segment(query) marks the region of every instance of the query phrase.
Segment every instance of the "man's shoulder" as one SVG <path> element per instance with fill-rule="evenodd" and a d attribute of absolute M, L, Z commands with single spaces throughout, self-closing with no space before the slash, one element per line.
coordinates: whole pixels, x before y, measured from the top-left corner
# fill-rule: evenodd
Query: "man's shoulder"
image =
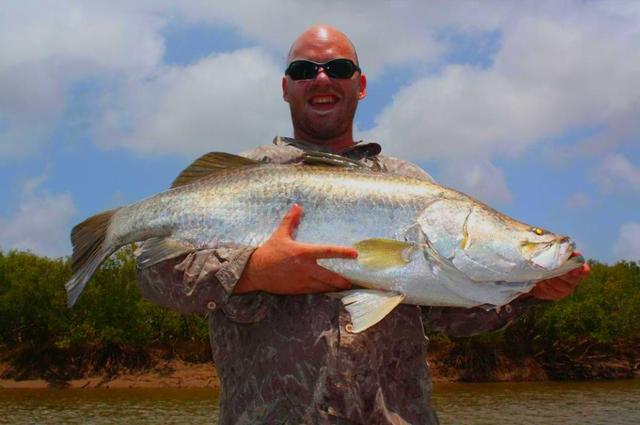
<path fill-rule="evenodd" d="M 418 165 L 411 162 L 395 157 L 382 155 L 378 155 L 380 160 L 387 170 L 389 172 L 400 175 L 434 182 L 434 178 Z"/>
<path fill-rule="evenodd" d="M 250 150 L 240 153 L 241 156 L 263 162 L 272 163 L 289 163 L 298 162 L 302 156 L 303 151 L 293 146 L 289 145 L 263 144 L 265 145 L 260 145 Z"/>

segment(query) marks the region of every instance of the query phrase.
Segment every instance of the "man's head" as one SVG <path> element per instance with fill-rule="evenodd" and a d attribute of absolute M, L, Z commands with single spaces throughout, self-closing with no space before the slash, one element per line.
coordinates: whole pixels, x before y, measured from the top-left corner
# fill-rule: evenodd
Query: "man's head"
<path fill-rule="evenodd" d="M 320 67 L 316 75 L 308 79 L 293 79 L 301 75 L 285 75 L 282 80 L 283 98 L 290 106 L 295 137 L 319 143 L 330 144 L 337 148 L 345 147 L 353 143 L 352 126 L 358 101 L 366 96 L 366 76 L 357 70 L 348 78 L 337 78 L 328 76 L 333 73 Z M 335 59 L 348 59 L 358 66 L 358 59 L 354 46 L 345 34 L 327 25 L 315 25 L 304 32 L 295 40 L 290 49 L 287 64 L 302 60 L 323 64 Z"/>

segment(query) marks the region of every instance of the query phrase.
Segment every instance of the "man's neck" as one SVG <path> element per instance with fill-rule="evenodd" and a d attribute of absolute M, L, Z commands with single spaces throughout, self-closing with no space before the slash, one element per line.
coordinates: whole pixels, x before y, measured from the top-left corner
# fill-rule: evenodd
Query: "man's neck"
<path fill-rule="evenodd" d="M 311 136 L 299 130 L 294 129 L 294 138 L 297 139 L 306 141 L 323 147 L 327 151 L 334 153 L 338 153 L 354 145 L 355 143 L 352 136 L 351 132 L 332 139 L 318 139 Z"/>

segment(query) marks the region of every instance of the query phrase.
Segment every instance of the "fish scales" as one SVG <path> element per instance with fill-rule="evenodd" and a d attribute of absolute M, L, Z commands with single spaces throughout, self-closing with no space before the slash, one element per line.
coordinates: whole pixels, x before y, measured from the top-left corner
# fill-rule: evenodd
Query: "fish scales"
<path fill-rule="evenodd" d="M 247 245 L 258 245 L 268 238 L 293 203 L 302 205 L 306 212 L 298 230 L 297 239 L 304 242 L 349 245 L 368 237 L 394 237 L 415 218 L 422 204 L 436 193 L 421 181 L 367 172 L 342 171 L 324 167 L 298 167 L 271 165 L 249 170 L 240 170 L 206 178 L 191 185 L 177 188 L 120 210 L 117 217 L 123 227 L 113 229 L 120 244 L 133 237 L 143 240 L 150 237 L 172 235 L 200 247 L 229 242 Z"/>
<path fill-rule="evenodd" d="M 460 192 L 427 181 L 368 170 L 340 167 L 264 164 L 229 167 L 128 206 L 94 216 L 74 228 L 74 261 L 75 275 L 67 285 L 72 304 L 101 261 L 121 246 L 134 241 L 155 240 L 158 244 L 149 249 L 149 265 L 185 250 L 229 244 L 259 246 L 270 236 L 294 202 L 301 205 L 305 211 L 295 238 L 301 242 L 353 246 L 360 252 L 358 260 L 329 259 L 319 260 L 320 264 L 373 291 L 350 294 L 342 298 L 348 309 L 351 302 L 358 306 L 365 300 L 369 309 L 377 310 L 376 318 L 399 302 L 427 305 L 469 307 L 481 305 L 492 307 L 503 305 L 532 288 L 537 281 L 562 274 L 580 265 L 583 259 L 571 259 L 574 245 L 568 238 L 521 223 Z M 224 162 L 238 157 L 210 154 L 209 159 Z M 82 240 L 93 228 L 98 234 L 95 240 Z M 359 313 L 359 307 L 351 307 L 350 314 Z M 367 328 L 373 319 L 365 314 Z"/>

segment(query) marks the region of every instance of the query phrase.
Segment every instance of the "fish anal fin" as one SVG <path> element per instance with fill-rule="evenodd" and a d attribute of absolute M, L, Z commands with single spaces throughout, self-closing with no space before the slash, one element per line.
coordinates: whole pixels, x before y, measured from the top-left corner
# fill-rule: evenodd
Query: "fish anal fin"
<path fill-rule="evenodd" d="M 415 249 L 415 245 L 408 242 L 395 240 L 376 238 L 359 241 L 352 246 L 358 251 L 358 263 L 364 268 L 372 270 L 383 270 L 385 269 L 404 266 L 411 261 L 411 255 Z"/>
<path fill-rule="evenodd" d="M 197 180 L 220 171 L 247 166 L 252 165 L 260 164 L 260 162 L 251 159 L 236 155 L 220 152 L 210 152 L 197 159 L 179 174 L 177 178 L 172 182 L 171 188 L 177 187 L 190 184 Z"/>
<path fill-rule="evenodd" d="M 359 333 L 367 329 L 376 324 L 384 318 L 398 305 L 405 299 L 405 295 L 398 292 L 392 292 L 364 289 L 355 289 L 357 290 L 345 291 L 336 294 L 336 296 L 341 296 L 341 300 L 351 317 L 351 327 L 347 330 L 352 333 Z"/>
<path fill-rule="evenodd" d="M 135 254 L 139 266 L 144 269 L 166 260 L 194 251 L 194 247 L 188 243 L 182 242 L 169 238 L 152 238 L 147 240 L 136 250 Z"/>

